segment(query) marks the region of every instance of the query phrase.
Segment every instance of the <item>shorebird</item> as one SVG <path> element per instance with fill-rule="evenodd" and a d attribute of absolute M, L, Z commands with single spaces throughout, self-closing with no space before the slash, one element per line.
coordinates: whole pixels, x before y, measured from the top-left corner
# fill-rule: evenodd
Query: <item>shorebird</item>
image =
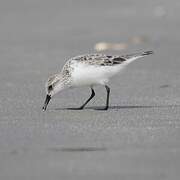
<path fill-rule="evenodd" d="M 93 88 L 96 85 L 104 85 L 107 92 L 106 103 L 105 107 L 100 110 L 107 110 L 109 106 L 109 102 L 110 88 L 108 84 L 109 79 L 115 75 L 120 71 L 125 68 L 128 64 L 139 58 L 149 55 L 154 53 L 151 51 L 147 51 L 142 53 L 130 54 L 122 56 L 118 56 L 97 54 L 89 54 L 77 56 L 70 59 L 66 62 L 60 73 L 50 76 L 45 86 L 46 88 L 46 98 L 44 103 L 43 110 L 45 111 L 49 102 L 54 95 L 63 90 L 73 87 L 88 86 L 91 88 L 91 93 L 90 97 L 86 100 L 84 104 L 77 108 L 72 108 L 70 109 L 82 110 L 87 104 L 95 95 L 95 92 Z"/>

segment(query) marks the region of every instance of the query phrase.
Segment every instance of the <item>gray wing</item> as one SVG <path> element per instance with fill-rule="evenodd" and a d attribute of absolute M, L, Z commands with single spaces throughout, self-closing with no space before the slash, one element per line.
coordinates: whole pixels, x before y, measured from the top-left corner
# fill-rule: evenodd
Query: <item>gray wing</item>
<path fill-rule="evenodd" d="M 125 60 L 126 62 L 126 58 L 121 56 L 113 56 L 109 55 L 95 54 L 89 54 L 87 55 L 83 55 L 72 58 L 71 60 L 80 61 L 78 62 L 84 63 L 90 65 L 109 66 L 111 66 L 123 63 Z"/>

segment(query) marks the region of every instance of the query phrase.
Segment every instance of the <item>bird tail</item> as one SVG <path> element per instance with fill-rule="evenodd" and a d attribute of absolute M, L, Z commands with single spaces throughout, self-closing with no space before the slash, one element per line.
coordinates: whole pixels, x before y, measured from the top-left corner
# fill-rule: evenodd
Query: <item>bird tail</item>
<path fill-rule="evenodd" d="M 140 53 L 130 54 L 123 57 L 128 61 L 129 59 L 131 61 L 132 59 L 132 61 L 145 56 L 153 54 L 153 51 L 146 51 L 142 53 Z"/>
<path fill-rule="evenodd" d="M 141 54 L 144 56 L 149 55 L 155 53 L 152 51 L 146 51 Z"/>

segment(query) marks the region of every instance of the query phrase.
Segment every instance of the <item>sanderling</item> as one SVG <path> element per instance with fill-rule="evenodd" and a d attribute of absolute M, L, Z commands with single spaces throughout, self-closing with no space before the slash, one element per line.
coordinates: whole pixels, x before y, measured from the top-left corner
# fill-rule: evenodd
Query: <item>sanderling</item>
<path fill-rule="evenodd" d="M 91 89 L 91 94 L 90 96 L 83 105 L 79 107 L 74 109 L 80 110 L 84 108 L 91 99 L 95 96 L 95 92 L 93 88 L 96 85 L 101 85 L 105 86 L 107 92 L 106 105 L 103 109 L 103 110 L 107 110 L 109 106 L 109 99 L 110 89 L 108 85 L 107 85 L 110 78 L 116 74 L 123 69 L 126 65 L 139 58 L 154 53 L 151 51 L 145 51 L 147 52 L 133 54 L 122 56 L 117 56 L 97 54 L 92 54 L 82 55 L 69 59 L 65 64 L 60 73 L 54 75 L 50 77 L 46 83 L 46 93 L 47 93 L 43 108 L 44 112 L 45 111 L 50 100 L 54 95 L 61 91 L 71 87 L 89 86 Z"/>

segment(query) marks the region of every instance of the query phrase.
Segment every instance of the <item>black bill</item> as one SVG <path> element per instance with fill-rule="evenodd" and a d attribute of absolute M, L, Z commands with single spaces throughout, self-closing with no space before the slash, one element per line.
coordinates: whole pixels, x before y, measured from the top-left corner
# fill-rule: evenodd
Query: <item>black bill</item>
<path fill-rule="evenodd" d="M 42 111 L 45 111 L 50 100 L 51 100 L 51 96 L 49 95 L 47 95 L 45 100 L 44 105 L 42 109 L 44 110 Z"/>

